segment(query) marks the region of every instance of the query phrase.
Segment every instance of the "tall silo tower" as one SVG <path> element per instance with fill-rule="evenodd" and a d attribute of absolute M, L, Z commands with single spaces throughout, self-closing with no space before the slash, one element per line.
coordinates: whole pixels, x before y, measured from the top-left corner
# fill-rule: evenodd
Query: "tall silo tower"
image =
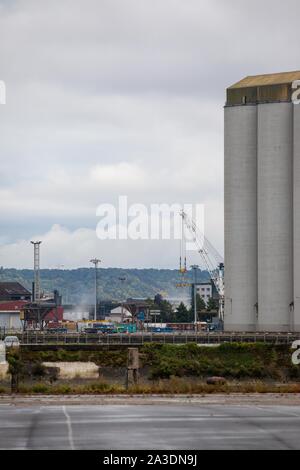
<path fill-rule="evenodd" d="M 256 106 L 229 106 L 225 108 L 225 246 L 225 327 L 231 330 L 241 331 L 254 329 L 256 312 L 255 307 L 257 300 L 257 192 L 256 188 L 257 172 L 256 144 L 257 138 L 257 111 Z"/>
<path fill-rule="evenodd" d="M 292 101 L 293 85 L 300 77 L 300 72 L 286 73 L 248 77 L 227 89 L 227 100 L 225 108 L 225 329 L 236 331 L 300 331 L 300 133 L 300 105 Z"/>
<path fill-rule="evenodd" d="M 293 253 L 294 275 L 293 283 L 294 291 L 294 314 L 293 316 L 294 330 L 300 333 L 300 104 L 295 104 L 293 112 L 294 116 L 293 123 L 293 139 L 294 143 L 293 156 L 293 230 L 294 234 L 293 245 Z"/>

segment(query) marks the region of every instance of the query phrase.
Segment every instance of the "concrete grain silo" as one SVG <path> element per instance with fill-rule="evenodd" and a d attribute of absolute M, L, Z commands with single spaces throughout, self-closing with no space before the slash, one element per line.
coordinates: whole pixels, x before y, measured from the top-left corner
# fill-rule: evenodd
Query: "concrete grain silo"
<path fill-rule="evenodd" d="M 296 80 L 300 80 L 300 72 L 286 73 L 248 77 L 227 89 L 227 100 L 225 108 L 225 331 L 300 331 L 300 105 L 292 101 L 293 85 Z"/>
<path fill-rule="evenodd" d="M 293 281 L 294 295 L 294 307 L 293 318 L 294 330 L 300 332 L 300 105 L 294 105 L 294 109 L 293 138 L 294 142 L 293 169 L 293 228 L 294 232 L 293 245 L 294 277 Z"/>
<path fill-rule="evenodd" d="M 225 241 L 226 266 L 225 271 L 225 286 L 226 326 L 231 330 L 253 330 L 255 321 L 255 306 L 257 299 L 257 197 L 256 189 L 257 171 L 256 147 L 257 133 L 257 111 L 256 106 L 235 106 L 225 108 Z"/>
<path fill-rule="evenodd" d="M 290 331 L 292 327 L 291 316 L 293 297 L 293 217 L 292 213 L 293 203 L 293 103 L 288 103 L 258 104 L 258 144 L 257 149 L 258 171 L 257 175 L 258 215 L 258 329 L 262 331 Z"/>

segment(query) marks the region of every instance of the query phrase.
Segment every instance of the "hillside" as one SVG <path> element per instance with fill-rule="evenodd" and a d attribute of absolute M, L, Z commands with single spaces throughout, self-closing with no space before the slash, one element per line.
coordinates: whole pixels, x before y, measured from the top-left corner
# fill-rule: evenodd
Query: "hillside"
<path fill-rule="evenodd" d="M 190 294 L 190 288 L 177 288 L 175 285 L 182 281 L 177 270 L 165 270 L 147 269 L 143 270 L 133 269 L 129 269 L 125 270 L 121 269 L 107 268 L 109 269 L 99 269 L 99 298 L 107 300 L 121 300 L 129 297 L 144 298 L 148 297 L 153 298 L 155 294 L 160 293 L 166 298 L 187 299 Z M 41 269 L 41 286 L 44 291 L 51 292 L 56 288 L 62 294 L 64 303 L 88 303 L 93 302 L 94 284 L 94 268 L 80 268 L 72 270 L 55 270 Z M 18 281 L 30 290 L 33 279 L 33 270 L 26 270 L 8 269 L 0 268 L 0 281 Z M 204 271 L 198 271 L 198 281 L 206 281 L 209 275 Z M 188 282 L 192 282 L 192 273 L 188 274 Z M 125 282 L 120 281 L 119 277 L 126 278 Z"/>

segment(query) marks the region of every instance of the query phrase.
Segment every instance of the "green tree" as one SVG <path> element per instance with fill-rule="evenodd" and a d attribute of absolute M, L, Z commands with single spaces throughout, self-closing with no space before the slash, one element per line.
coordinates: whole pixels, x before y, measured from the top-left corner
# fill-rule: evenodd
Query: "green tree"
<path fill-rule="evenodd" d="M 24 365 L 18 353 L 13 353 L 15 354 L 10 354 L 7 359 L 8 361 L 9 367 L 8 371 L 11 376 L 11 392 L 14 393 L 18 393 L 19 387 L 19 379 L 23 376 L 24 372 Z"/>
<path fill-rule="evenodd" d="M 207 307 L 205 302 L 202 297 L 198 294 L 197 293 L 196 300 L 197 310 L 198 314 L 204 312 L 205 312 Z"/>
<path fill-rule="evenodd" d="M 196 296 L 197 313 L 197 317 L 198 321 L 206 321 L 207 310 L 206 309 L 206 304 L 202 297 L 198 294 Z M 192 304 L 190 312 L 192 317 L 191 321 L 194 321 L 194 297 L 192 300 Z"/>
<path fill-rule="evenodd" d="M 161 318 L 162 322 L 173 322 L 174 320 L 174 311 L 172 306 L 168 301 L 164 300 L 162 303 L 160 308 L 161 312 Z"/>
<path fill-rule="evenodd" d="M 178 323 L 190 323 L 192 320 L 191 312 L 189 311 L 183 302 L 182 301 L 177 310 L 175 314 L 175 322 Z"/>
<path fill-rule="evenodd" d="M 154 299 L 154 305 L 153 303 L 154 310 L 160 310 L 161 313 L 160 318 L 161 322 L 166 323 L 170 323 L 174 321 L 175 314 L 172 306 L 171 303 L 164 299 L 163 298 L 160 294 L 157 294 Z"/>
<path fill-rule="evenodd" d="M 209 312 L 213 312 L 218 310 L 218 301 L 212 298 L 210 298 L 207 305 L 207 311 Z"/>

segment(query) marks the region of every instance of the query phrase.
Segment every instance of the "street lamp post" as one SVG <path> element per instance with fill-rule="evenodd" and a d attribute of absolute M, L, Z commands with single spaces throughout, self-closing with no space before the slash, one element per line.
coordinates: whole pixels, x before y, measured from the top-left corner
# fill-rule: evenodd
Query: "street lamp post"
<path fill-rule="evenodd" d="M 197 292 L 196 288 L 197 280 L 197 271 L 199 268 L 199 266 L 197 265 L 192 265 L 191 267 L 194 273 L 193 293 L 194 301 L 194 320 L 195 332 L 197 329 Z"/>
<path fill-rule="evenodd" d="M 121 308 L 121 313 L 122 323 L 124 323 L 124 303 L 122 299 Z M 121 281 L 121 283 L 123 286 L 126 281 L 126 278 L 124 277 L 119 277 L 119 281 Z M 123 292 L 122 295 L 123 297 Z"/>
<path fill-rule="evenodd" d="M 98 320 L 97 319 L 97 314 L 98 296 L 98 269 L 99 263 L 102 261 L 99 259 L 95 258 L 90 260 L 91 263 L 94 264 L 95 268 L 95 297 L 94 316 L 94 321 Z"/>

